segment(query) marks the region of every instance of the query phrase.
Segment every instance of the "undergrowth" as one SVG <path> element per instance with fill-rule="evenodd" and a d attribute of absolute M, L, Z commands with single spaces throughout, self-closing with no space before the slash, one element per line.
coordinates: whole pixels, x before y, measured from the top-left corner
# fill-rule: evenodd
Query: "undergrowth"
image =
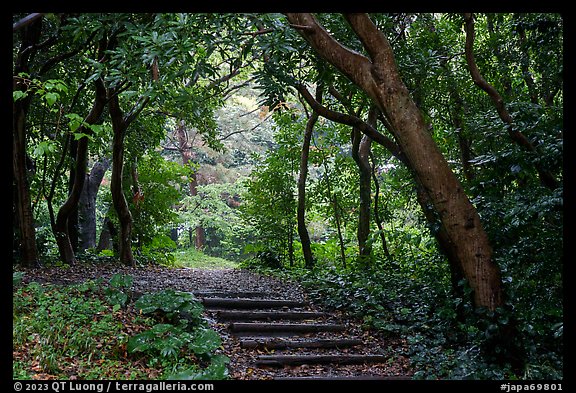
<path fill-rule="evenodd" d="M 221 344 L 219 335 L 209 328 L 202 316 L 203 307 L 191 294 L 169 290 L 144 295 L 136 300 L 130 290 L 132 278 L 126 275 L 115 275 L 106 283 L 101 279 L 67 286 L 33 283 L 21 285 L 22 273 L 16 272 L 13 276 L 13 379 L 225 379 L 227 375 L 227 357 L 215 353 Z"/>
<path fill-rule="evenodd" d="M 447 273 L 425 269 L 410 273 L 382 267 L 366 269 L 351 268 L 343 269 L 327 266 L 319 266 L 312 270 L 261 268 L 255 262 L 249 267 L 264 273 L 295 280 L 302 284 L 313 301 L 326 307 L 345 311 L 362 322 L 364 329 L 378 331 L 391 337 L 405 339 L 408 345 L 404 355 L 408 356 L 415 371 L 413 379 L 472 379 L 476 380 L 527 379 L 562 379 L 562 360 L 561 345 L 557 342 L 562 339 L 561 327 L 549 326 L 538 336 L 533 328 L 530 338 L 526 332 L 535 322 L 521 315 L 516 316 L 517 328 L 521 335 L 516 340 L 523 346 L 524 362 L 520 371 L 509 363 L 499 360 L 498 352 L 504 345 L 489 353 L 483 350 L 499 330 L 505 328 L 511 322 L 511 315 L 503 310 L 491 313 L 474 310 L 467 301 L 452 294 Z M 470 294 L 467 284 L 462 282 L 465 294 Z M 457 316 L 456 307 L 463 309 L 463 315 Z"/>

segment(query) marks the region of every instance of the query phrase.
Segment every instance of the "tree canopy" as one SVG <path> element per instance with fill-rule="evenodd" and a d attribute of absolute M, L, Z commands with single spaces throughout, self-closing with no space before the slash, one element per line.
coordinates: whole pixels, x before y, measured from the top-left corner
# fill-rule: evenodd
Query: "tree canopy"
<path fill-rule="evenodd" d="M 311 285 L 318 297 L 361 313 L 367 325 L 392 334 L 406 334 L 414 345 L 428 349 L 413 361 L 422 367 L 422 377 L 434 376 L 430 363 L 442 364 L 439 378 L 562 378 L 563 333 L 563 17 L 553 13 L 373 13 L 369 14 L 303 13 L 50 13 L 13 15 L 13 264 L 28 267 L 50 264 L 80 264 L 85 255 L 112 256 L 130 267 L 148 263 L 175 264 L 176 250 L 192 246 L 207 254 L 236 260 L 244 266 L 286 271 Z M 405 310 L 402 327 L 390 316 L 398 310 Z M 385 309 L 398 296 L 396 311 Z M 451 348 L 441 357 L 433 348 Z M 470 363 L 468 368 L 454 366 L 460 361 Z"/>

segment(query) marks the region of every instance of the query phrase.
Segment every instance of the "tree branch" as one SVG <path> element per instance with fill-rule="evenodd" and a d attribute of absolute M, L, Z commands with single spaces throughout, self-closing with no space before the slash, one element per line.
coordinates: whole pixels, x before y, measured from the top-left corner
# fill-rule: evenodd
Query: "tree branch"
<path fill-rule="evenodd" d="M 406 158 L 398 145 L 393 141 L 378 131 L 373 127 L 359 118 L 355 116 L 350 115 L 333 111 L 324 106 L 314 99 L 303 84 L 301 84 L 295 87 L 301 95 L 312 108 L 316 112 L 320 115 L 332 121 L 339 123 L 348 125 L 356 128 L 376 142 L 385 147 L 388 151 L 402 162 L 406 164 Z"/>
<path fill-rule="evenodd" d="M 15 32 L 31 23 L 45 14 L 43 13 L 32 13 L 27 16 L 21 19 L 17 22 L 13 24 L 13 32 Z"/>
<path fill-rule="evenodd" d="M 366 86 L 371 79 L 370 71 L 371 64 L 368 58 L 344 46 L 330 35 L 317 21 L 310 13 L 285 13 L 291 26 L 296 29 L 303 38 L 326 60 L 333 65 L 352 81 L 360 86 Z"/>
<path fill-rule="evenodd" d="M 239 34 L 241 35 L 249 35 L 253 37 L 259 35 L 261 35 L 269 33 L 274 31 L 274 29 L 272 28 L 265 28 L 267 29 L 262 28 L 257 31 L 253 32 L 247 32 Z"/>
<path fill-rule="evenodd" d="M 291 23 L 290 22 L 290 27 L 291 27 L 298 30 L 310 31 L 310 32 L 314 31 L 314 28 L 310 26 L 306 25 L 302 25 Z"/>
<path fill-rule="evenodd" d="M 39 72 L 39 76 L 44 74 L 51 69 L 56 65 L 61 62 L 74 56 L 80 52 L 95 36 L 97 32 L 93 32 L 88 38 L 85 43 L 70 51 L 63 53 L 57 55 L 47 60 L 42 66 Z"/>

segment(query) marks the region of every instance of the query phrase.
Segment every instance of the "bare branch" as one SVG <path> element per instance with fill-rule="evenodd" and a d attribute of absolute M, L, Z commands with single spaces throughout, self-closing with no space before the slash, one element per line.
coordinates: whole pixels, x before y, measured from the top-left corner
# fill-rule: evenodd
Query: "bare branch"
<path fill-rule="evenodd" d="M 15 32 L 33 22 L 44 15 L 44 13 L 32 13 L 27 16 L 21 19 L 17 22 L 13 24 L 13 32 Z"/>
<path fill-rule="evenodd" d="M 251 114 L 255 112 L 260 109 L 260 107 L 256 107 L 256 108 L 252 110 L 241 115 L 239 115 L 239 117 L 243 117 Z"/>
<path fill-rule="evenodd" d="M 240 36 L 247 35 L 254 36 L 266 34 L 274 31 L 274 29 L 272 28 L 269 28 L 265 29 L 259 29 L 258 31 L 254 32 L 247 32 L 239 34 L 242 35 Z"/>
<path fill-rule="evenodd" d="M 301 30 L 308 31 L 312 32 L 314 29 L 313 27 L 306 25 L 301 25 L 290 23 L 290 27 L 294 28 L 295 29 Z"/>

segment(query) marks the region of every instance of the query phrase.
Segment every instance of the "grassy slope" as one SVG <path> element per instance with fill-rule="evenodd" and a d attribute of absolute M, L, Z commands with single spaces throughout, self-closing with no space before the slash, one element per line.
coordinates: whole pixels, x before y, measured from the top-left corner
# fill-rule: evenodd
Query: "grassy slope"
<path fill-rule="evenodd" d="M 175 251 L 176 260 L 175 267 L 181 267 L 201 269 L 221 269 L 234 268 L 238 267 L 238 263 L 221 258 L 210 256 L 198 251 L 193 248 L 182 250 Z"/>

